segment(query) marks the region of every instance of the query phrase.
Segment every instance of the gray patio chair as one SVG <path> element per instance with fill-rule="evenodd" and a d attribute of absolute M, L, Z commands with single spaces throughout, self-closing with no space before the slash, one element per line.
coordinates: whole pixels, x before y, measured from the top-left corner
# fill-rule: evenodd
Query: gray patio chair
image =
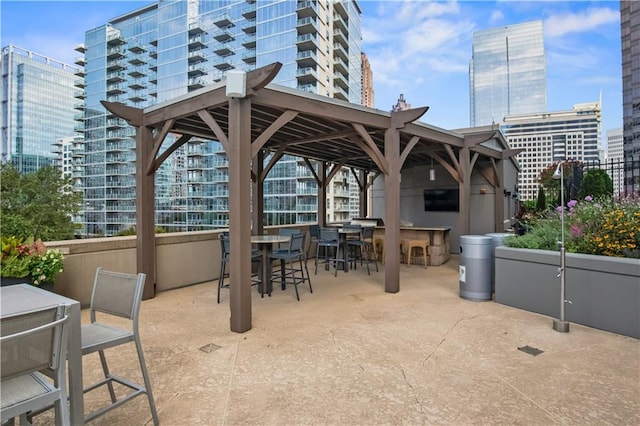
<path fill-rule="evenodd" d="M 70 425 L 67 396 L 65 372 L 68 331 L 68 317 L 63 306 L 54 306 L 38 310 L 2 318 L 0 344 L 2 348 L 1 377 L 1 400 L 0 423 L 12 422 L 15 417 L 20 417 L 20 424 L 31 424 L 27 413 L 34 411 L 41 411 L 54 405 L 56 412 L 56 425 Z M 38 371 L 49 370 L 54 379 L 54 383 Z"/>
<path fill-rule="evenodd" d="M 159 422 L 138 331 L 139 313 L 146 274 L 140 273 L 135 275 L 109 271 L 97 268 L 90 306 L 90 324 L 81 326 L 82 356 L 98 351 L 104 375 L 104 379 L 84 389 L 85 393 L 107 384 L 111 400 L 110 404 L 85 416 L 86 423 L 138 396 L 146 394 L 149 404 L 154 424 L 158 426 Z M 130 342 L 135 342 L 139 362 L 144 382 L 144 386 L 113 374 L 109 371 L 105 356 L 105 350 L 125 344 Z M 114 316 L 124 318 L 131 321 L 129 329 L 112 326 L 102 321 Z M 114 392 L 113 381 L 129 388 L 133 391 L 118 399 Z"/>
<path fill-rule="evenodd" d="M 225 283 L 225 279 L 229 277 L 229 273 L 227 269 L 227 265 L 230 260 L 230 241 L 228 232 L 222 232 L 219 237 L 221 245 L 220 274 L 219 272 L 217 295 L 217 303 L 220 303 L 221 288 L 230 288 L 229 282 Z M 256 249 L 252 249 L 251 256 L 252 263 L 257 263 L 259 268 L 261 267 L 262 257 L 261 253 Z M 252 273 L 251 284 L 253 286 L 261 284 L 258 273 Z M 265 296 L 263 291 L 261 297 Z"/>
<path fill-rule="evenodd" d="M 318 247 L 316 252 L 315 265 L 315 274 L 317 274 L 318 264 L 320 249 L 322 248 L 324 252 L 324 259 L 325 269 L 327 269 L 330 262 L 334 264 L 335 271 L 334 275 L 337 276 L 338 263 L 344 263 L 344 259 L 340 257 L 340 248 L 341 242 L 338 228 L 334 227 L 321 227 L 319 231 Z M 333 257 L 331 257 L 331 250 L 333 250 Z"/>
<path fill-rule="evenodd" d="M 280 278 L 283 291 L 288 283 L 295 287 L 296 296 L 298 301 L 300 300 L 297 285 L 308 282 L 311 294 L 313 292 L 308 271 L 306 253 L 304 249 L 306 233 L 297 233 L 292 235 L 287 248 L 274 251 L 270 256 L 271 260 L 280 260 Z"/>
<path fill-rule="evenodd" d="M 353 258 L 354 266 L 354 270 L 358 259 L 360 260 L 361 264 L 366 263 L 368 275 L 370 275 L 370 270 L 369 265 L 372 261 L 374 263 L 378 272 L 378 268 L 373 238 L 374 232 L 374 227 L 363 227 L 362 230 L 361 237 L 357 239 L 347 239 L 347 245 L 354 248 L 356 252 Z"/>

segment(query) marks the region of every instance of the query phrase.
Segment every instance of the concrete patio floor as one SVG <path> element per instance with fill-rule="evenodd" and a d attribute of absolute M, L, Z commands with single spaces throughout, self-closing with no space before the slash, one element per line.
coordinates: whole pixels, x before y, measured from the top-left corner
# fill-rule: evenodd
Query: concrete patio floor
<path fill-rule="evenodd" d="M 243 334 L 229 332 L 229 290 L 223 290 L 221 304 L 216 304 L 216 283 L 208 283 L 161 293 L 142 304 L 141 334 L 161 425 L 261 425 L 502 424 L 554 424 L 573 425 L 596 424 L 640 424 L 640 340 L 572 324 L 568 334 L 553 331 L 551 318 L 493 303 L 467 301 L 458 296 L 458 258 L 439 267 L 401 266 L 401 288 L 397 295 L 383 292 L 384 271 L 367 276 L 365 268 L 335 275 L 322 269 L 312 276 L 313 295 L 306 286 L 299 286 L 301 300 L 296 302 L 294 289 L 274 290 L 273 297 L 263 299 L 253 292 L 253 329 Z M 95 425 L 143 425 L 152 423 L 146 399 L 141 396 L 91 423 Z M 133 344 L 107 354 L 112 372 L 140 379 Z M 86 384 L 99 377 L 98 354 L 83 357 Z M 99 390 L 85 396 L 87 411 L 108 400 L 106 391 Z M 544 351 L 536 357 L 517 349 L 526 345 Z M 50 413 L 37 418 L 35 424 L 51 422 Z M 83 311 L 83 323 L 88 321 L 87 311 Z"/>

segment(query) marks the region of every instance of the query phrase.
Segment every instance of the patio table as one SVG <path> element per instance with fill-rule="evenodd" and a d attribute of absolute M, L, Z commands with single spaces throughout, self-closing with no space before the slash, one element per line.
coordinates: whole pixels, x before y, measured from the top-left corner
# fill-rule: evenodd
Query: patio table
<path fill-rule="evenodd" d="M 344 259 L 343 268 L 344 272 L 348 272 L 349 268 L 348 267 L 349 260 L 347 243 L 347 239 L 351 236 L 359 235 L 361 234 L 361 230 L 339 227 L 338 232 L 340 236 L 340 244 L 342 247 Z"/>
<path fill-rule="evenodd" d="M 272 285 L 272 266 L 270 258 L 270 255 L 273 249 L 273 245 L 291 241 L 289 236 L 273 235 L 253 235 L 251 238 L 251 243 L 257 245 L 261 253 L 262 257 L 261 283 L 258 288 L 263 295 L 265 291 L 271 297 Z"/>
<path fill-rule="evenodd" d="M 14 315 L 55 305 L 63 305 L 68 308 L 70 325 L 67 352 L 69 384 L 68 388 L 70 404 L 70 424 L 75 425 L 84 425 L 83 384 L 81 338 L 81 309 L 80 302 L 37 287 L 29 284 L 18 284 L 10 286 L 0 287 L 0 313 L 2 317 Z"/>

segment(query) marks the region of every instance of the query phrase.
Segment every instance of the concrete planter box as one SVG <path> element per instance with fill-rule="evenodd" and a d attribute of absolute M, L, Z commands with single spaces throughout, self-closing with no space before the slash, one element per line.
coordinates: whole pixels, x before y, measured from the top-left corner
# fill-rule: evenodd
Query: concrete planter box
<path fill-rule="evenodd" d="M 566 253 L 566 297 L 573 304 L 567 304 L 565 314 L 567 321 L 640 339 L 640 260 L 590 255 Z M 557 318 L 560 314 L 560 280 L 557 276 L 560 259 L 560 252 L 502 247 L 495 248 L 495 302 Z"/>

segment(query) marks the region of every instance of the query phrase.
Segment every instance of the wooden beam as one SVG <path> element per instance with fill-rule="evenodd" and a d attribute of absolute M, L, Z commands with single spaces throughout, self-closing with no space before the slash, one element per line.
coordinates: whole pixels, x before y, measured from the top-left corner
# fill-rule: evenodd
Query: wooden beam
<path fill-rule="evenodd" d="M 103 106 L 109 111 L 115 115 L 126 120 L 130 125 L 138 127 L 142 125 L 143 119 L 143 110 L 138 108 L 127 106 L 122 103 L 116 102 L 100 101 Z"/>
<path fill-rule="evenodd" d="M 252 144 L 252 157 L 255 157 L 258 151 L 263 148 L 263 147 L 273 135 L 285 125 L 297 116 L 299 112 L 288 110 L 282 114 L 275 121 L 271 123 L 267 129 L 260 134 Z"/>
<path fill-rule="evenodd" d="M 351 141 L 365 151 L 376 164 L 380 170 L 381 170 L 386 174 L 389 168 L 388 161 L 383 153 L 379 149 L 362 124 L 356 123 L 351 123 L 353 128 L 360 136 L 364 142 L 364 145 L 361 141 L 354 137 L 349 138 Z"/>
<path fill-rule="evenodd" d="M 278 151 L 273 154 L 269 162 L 266 167 L 263 168 L 260 175 L 260 180 L 263 181 L 267 176 L 270 171 L 283 156 L 285 152 L 285 148 L 284 150 L 282 146 Z"/>
<path fill-rule="evenodd" d="M 401 166 L 403 165 L 407 158 L 409 154 L 421 138 L 417 136 L 413 136 L 403 151 L 400 158 L 400 162 Z"/>
<path fill-rule="evenodd" d="M 205 122 L 214 133 L 219 142 L 223 145 L 225 152 L 229 152 L 230 148 L 227 136 L 210 113 L 205 110 L 201 110 L 196 113 Z M 229 129 L 231 129 L 231 125 L 229 122 Z"/>
<path fill-rule="evenodd" d="M 391 113 L 391 128 L 398 129 L 404 128 L 407 123 L 413 122 L 419 118 L 423 115 L 428 111 L 429 107 L 417 107 L 419 108 L 408 109 L 410 110 L 396 111 Z"/>
<path fill-rule="evenodd" d="M 144 161 L 136 161 L 136 250 L 137 272 L 147 274 L 143 295 L 143 300 L 155 297 L 156 275 L 155 219 L 155 174 L 147 175 L 144 165 Z M 148 158 L 153 146 L 153 140 L 152 129 L 145 126 L 136 128 L 136 159 Z"/>
<path fill-rule="evenodd" d="M 429 154 L 432 158 L 436 160 L 457 182 L 461 182 L 461 178 L 459 172 L 436 153 L 434 152 L 430 154 Z"/>
<path fill-rule="evenodd" d="M 159 150 L 165 138 L 169 131 L 173 126 L 175 120 L 167 120 L 162 127 L 153 138 L 153 146 L 151 152 L 147 161 L 146 174 L 150 175 L 154 166 L 154 161 Z"/>
<path fill-rule="evenodd" d="M 171 154 L 181 146 L 188 142 L 192 136 L 190 135 L 183 135 L 169 147 L 159 156 L 155 159 L 151 165 L 151 168 L 147 170 L 147 174 L 150 175 L 156 171 Z"/>
<path fill-rule="evenodd" d="M 246 82 L 247 92 L 253 94 L 263 88 L 272 81 L 277 75 L 282 67 L 282 63 L 276 62 L 271 64 L 258 68 L 247 73 L 246 78 Z"/>
<path fill-rule="evenodd" d="M 471 148 L 498 137 L 498 132 L 492 130 L 492 131 L 480 133 L 472 134 L 464 134 L 464 143 L 465 147 Z"/>
<path fill-rule="evenodd" d="M 400 289 L 400 255 L 399 251 L 400 245 L 400 173 L 401 169 L 400 162 L 400 134 L 398 129 L 390 128 L 385 131 L 385 157 L 389 165 L 389 169 L 385 176 L 385 257 L 384 261 L 385 269 L 385 292 L 392 293 L 397 293 Z"/>

